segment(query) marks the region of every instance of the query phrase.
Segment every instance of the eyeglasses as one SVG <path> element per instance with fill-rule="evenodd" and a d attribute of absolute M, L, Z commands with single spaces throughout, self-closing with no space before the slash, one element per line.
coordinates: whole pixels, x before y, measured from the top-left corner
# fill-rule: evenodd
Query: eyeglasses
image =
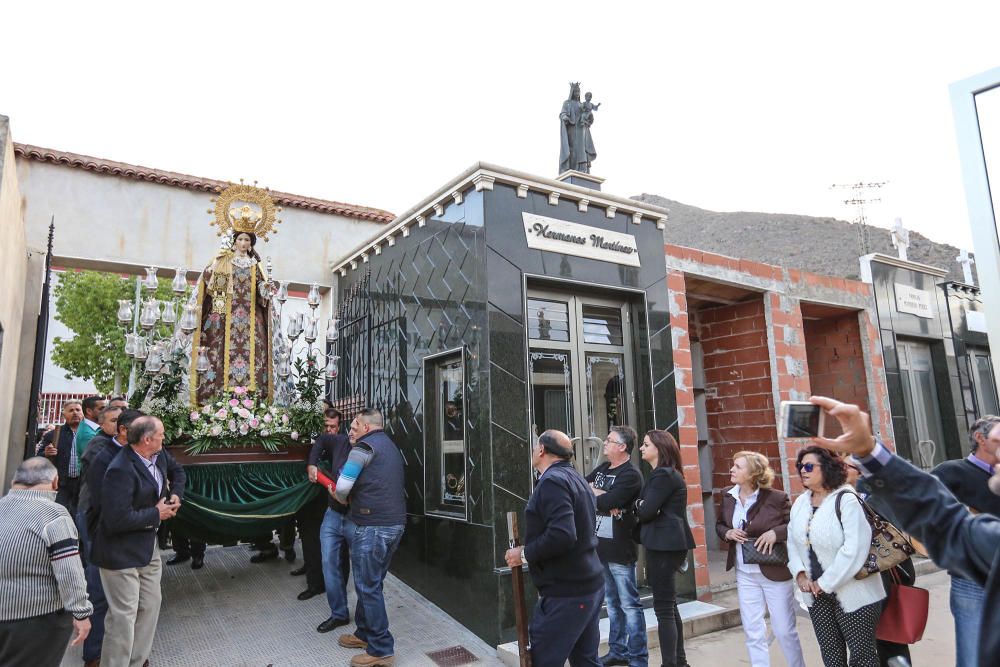
<path fill-rule="evenodd" d="M 620 442 L 622 441 L 615 440 L 609 437 L 605 438 L 604 443 L 608 443 L 617 445 L 621 445 L 625 443 Z"/>
<path fill-rule="evenodd" d="M 796 465 L 796 467 L 799 473 L 804 471 L 808 473 L 812 473 L 817 464 L 811 463 L 800 463 Z"/>

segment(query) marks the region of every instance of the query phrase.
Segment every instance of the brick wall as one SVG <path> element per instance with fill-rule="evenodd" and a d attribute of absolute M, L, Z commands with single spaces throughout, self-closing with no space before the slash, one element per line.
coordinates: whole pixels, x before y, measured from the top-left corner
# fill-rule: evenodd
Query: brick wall
<path fill-rule="evenodd" d="M 843 316 L 804 321 L 804 329 L 811 393 L 834 398 L 841 401 L 857 405 L 863 410 L 870 411 L 863 345 L 857 312 L 847 312 Z M 825 431 L 832 437 L 840 434 L 839 424 L 833 419 Z"/>
<path fill-rule="evenodd" d="M 697 330 L 704 357 L 707 424 L 710 439 L 713 465 L 713 480 L 702 480 L 705 486 L 713 490 L 715 503 L 719 502 L 719 491 L 730 485 L 728 472 L 734 453 L 743 450 L 759 451 L 771 458 L 777 458 L 776 427 L 764 303 L 760 298 L 738 304 L 703 308 L 697 312 Z"/>
<path fill-rule="evenodd" d="M 772 371 L 778 378 L 773 387 L 774 405 L 779 406 L 782 401 L 790 400 L 799 401 L 806 400 L 811 394 L 803 321 L 799 300 L 788 296 L 770 292 L 765 297 L 767 319 L 771 330 L 775 354 L 770 359 Z M 795 498 L 803 489 L 794 467 L 798 451 L 808 443 L 803 440 L 786 440 L 780 437 L 775 429 L 777 457 L 772 463 L 781 487 Z M 775 413 L 777 422 L 778 412 L 776 408 Z"/>
<path fill-rule="evenodd" d="M 698 433 L 692 379 L 692 361 L 689 331 L 689 320 L 684 275 L 678 271 L 667 271 L 670 320 L 672 339 L 679 440 L 685 480 L 688 488 L 688 517 L 696 545 L 694 552 L 696 591 L 699 599 L 710 601 L 708 561 L 706 542 L 704 507 L 702 501 L 702 483 L 698 461 Z"/>

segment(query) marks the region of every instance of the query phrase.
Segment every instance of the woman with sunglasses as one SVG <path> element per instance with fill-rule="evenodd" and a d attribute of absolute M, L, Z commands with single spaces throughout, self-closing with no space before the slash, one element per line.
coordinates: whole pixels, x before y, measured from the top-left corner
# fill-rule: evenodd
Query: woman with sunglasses
<path fill-rule="evenodd" d="M 658 631 L 662 667 L 687 667 L 683 638 L 682 620 L 677 608 L 675 574 L 686 561 L 688 551 L 696 546 L 687 519 L 687 487 L 682 472 L 679 448 L 673 436 L 666 431 L 654 430 L 647 432 L 640 447 L 641 457 L 653 470 L 637 501 L 637 518 L 640 528 L 640 542 L 645 547 L 647 578 L 653 593 L 653 607 L 658 623 Z"/>
<path fill-rule="evenodd" d="M 796 627 L 794 590 L 787 564 L 757 564 L 745 562 L 743 544 L 750 543 L 760 554 L 771 554 L 775 545 L 786 541 L 791 502 L 786 493 L 770 488 L 775 475 L 766 457 L 758 452 L 740 451 L 734 455 L 730 479 L 734 486 L 723 491 L 721 507 L 716 524 L 717 535 L 728 545 L 727 570 L 735 568 L 740 614 L 752 667 L 766 667 L 770 666 L 768 633 L 764 615 L 766 610 L 770 612 L 772 630 L 781 647 L 789 667 L 806 667 Z"/>
<path fill-rule="evenodd" d="M 797 595 L 807 607 L 826 667 L 879 667 L 875 631 L 885 595 L 881 577 L 854 578 L 868 555 L 872 534 L 860 501 L 847 480 L 846 468 L 842 460 L 829 450 L 815 445 L 799 450 L 796 467 L 805 490 L 796 500 L 791 510 L 788 541 L 789 569 L 795 578 Z M 839 518 L 835 508 L 838 494 L 845 494 L 841 500 Z"/>

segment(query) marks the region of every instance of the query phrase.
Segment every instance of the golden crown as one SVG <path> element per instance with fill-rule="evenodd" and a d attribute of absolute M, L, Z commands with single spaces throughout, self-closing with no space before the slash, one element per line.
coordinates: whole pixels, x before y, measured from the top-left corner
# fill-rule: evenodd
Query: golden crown
<path fill-rule="evenodd" d="M 282 209 L 276 205 L 268 189 L 245 184 L 241 180 L 240 184 L 231 184 L 224 189 L 218 188 L 218 196 L 212 199 L 215 205 L 214 209 L 207 210 L 216 217 L 210 224 L 219 226 L 218 236 L 244 232 L 250 233 L 266 241 L 269 233 L 277 233 L 276 225 L 283 222 L 275 217 Z"/>

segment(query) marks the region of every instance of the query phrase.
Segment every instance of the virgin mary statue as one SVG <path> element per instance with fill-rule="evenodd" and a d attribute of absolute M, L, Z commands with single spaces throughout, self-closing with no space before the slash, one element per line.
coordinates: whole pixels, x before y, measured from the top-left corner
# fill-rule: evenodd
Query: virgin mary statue
<path fill-rule="evenodd" d="M 192 406 L 205 405 L 221 394 L 236 387 L 245 387 L 270 401 L 273 397 L 274 385 L 271 370 L 271 298 L 275 287 L 263 270 L 255 246 L 258 238 L 265 238 L 275 223 L 273 202 L 265 190 L 243 184 L 227 188 L 216 200 L 216 223 L 231 241 L 204 270 L 198 282 L 197 297 L 200 319 L 194 334 L 190 387 Z M 243 201 L 243 206 L 230 208 L 231 203 Z"/>

